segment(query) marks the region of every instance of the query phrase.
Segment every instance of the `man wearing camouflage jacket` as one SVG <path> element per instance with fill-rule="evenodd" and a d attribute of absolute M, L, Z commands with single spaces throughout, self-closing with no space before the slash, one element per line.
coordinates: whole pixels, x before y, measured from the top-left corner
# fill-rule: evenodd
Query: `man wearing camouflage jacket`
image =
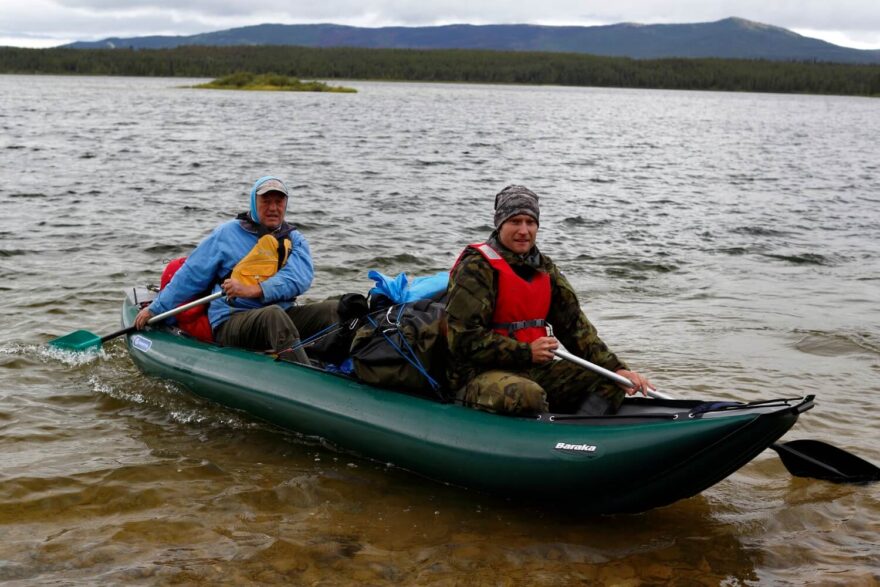
<path fill-rule="evenodd" d="M 462 253 L 451 271 L 447 305 L 449 360 L 448 374 L 450 386 L 464 404 L 494 412 L 523 415 L 547 412 L 574 412 L 586 401 L 586 411 L 592 414 L 613 413 L 618 409 L 626 393 L 648 392 L 649 381 L 631 370 L 604 344 L 581 309 L 572 286 L 549 258 L 541 253 L 535 245 L 539 219 L 538 195 L 523 186 L 511 185 L 497 194 L 495 202 L 495 230 L 486 243 L 468 246 Z M 570 352 L 630 379 L 634 384 L 632 388 L 624 389 L 596 374 L 570 362 L 553 360 L 560 341 Z M 547 332 L 547 324 L 553 327 L 552 334 Z"/>

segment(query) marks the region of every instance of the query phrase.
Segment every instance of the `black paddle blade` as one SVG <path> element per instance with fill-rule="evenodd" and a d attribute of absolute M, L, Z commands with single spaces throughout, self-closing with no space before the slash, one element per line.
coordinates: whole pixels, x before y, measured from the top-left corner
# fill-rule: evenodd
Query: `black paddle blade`
<path fill-rule="evenodd" d="M 773 444 L 769 447 L 778 453 L 784 465 L 792 475 L 825 480 L 837 483 L 868 483 L 880 480 L 880 468 L 865 460 L 841 449 L 820 441 L 807 439 Z"/>

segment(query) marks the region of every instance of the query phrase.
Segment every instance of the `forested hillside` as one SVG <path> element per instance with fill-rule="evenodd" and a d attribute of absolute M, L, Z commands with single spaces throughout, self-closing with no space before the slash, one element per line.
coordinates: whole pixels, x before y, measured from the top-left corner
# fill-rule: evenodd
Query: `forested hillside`
<path fill-rule="evenodd" d="M 411 50 L 332 48 L 321 49 L 283 46 L 225 47 L 189 46 L 172 49 L 145 50 L 47 49 L 0 48 L 0 73 L 19 73 L 200 77 L 217 77 L 240 71 L 256 73 L 275 73 L 305 79 L 343 79 L 503 83 L 645 88 L 833 94 L 880 96 L 880 66 L 747 60 L 697 59 L 640 60 L 562 53 L 506 52 L 467 50 Z"/>

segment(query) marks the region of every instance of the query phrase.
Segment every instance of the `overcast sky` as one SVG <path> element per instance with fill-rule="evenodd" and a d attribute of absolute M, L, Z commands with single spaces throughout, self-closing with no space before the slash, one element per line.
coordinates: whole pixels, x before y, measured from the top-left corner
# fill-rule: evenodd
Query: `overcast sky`
<path fill-rule="evenodd" d="M 152 35 L 185 35 L 263 23 L 332 23 L 371 27 L 388 26 L 417 26 L 462 23 L 478 24 L 521 23 L 555 25 L 594 25 L 633 22 L 646 24 L 704 22 L 735 16 L 789 29 L 804 35 L 855 48 L 880 49 L 880 0 L 621 0 L 596 2 L 587 0 L 199 0 L 0 0 L 0 45 L 46 47 L 81 40 Z"/>

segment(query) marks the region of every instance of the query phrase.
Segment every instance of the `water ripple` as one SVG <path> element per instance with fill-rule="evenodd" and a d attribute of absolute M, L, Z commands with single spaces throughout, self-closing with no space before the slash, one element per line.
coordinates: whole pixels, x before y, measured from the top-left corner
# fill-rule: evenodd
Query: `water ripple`
<path fill-rule="evenodd" d="M 293 583 L 341 583 L 374 585 L 496 583 L 527 577 L 531 584 L 800 584 L 806 576 L 819 583 L 869 584 L 876 574 L 880 506 L 874 489 L 792 479 L 770 452 L 698 497 L 642 516 L 587 519 L 546 508 L 531 509 L 427 481 L 258 422 L 246 415 L 212 405 L 135 370 L 120 339 L 93 353 L 68 353 L 39 343 L 79 328 L 108 333 L 118 329 L 123 287 L 157 280 L 166 259 L 187 253 L 216 226 L 245 208 L 251 183 L 266 172 L 283 176 L 292 187 L 288 217 L 310 241 L 317 271 L 309 298 L 369 289 L 368 269 L 413 275 L 448 269 L 465 244 L 483 241 L 491 232 L 494 196 L 505 184 L 524 183 L 541 195 L 540 247 L 559 264 L 609 347 L 660 385 L 684 396 L 740 399 L 816 392 L 820 401 L 787 436 L 824 439 L 880 463 L 880 444 L 870 414 L 880 410 L 880 313 L 880 223 L 876 101 L 843 97 L 636 91 L 615 89 L 353 82 L 357 96 L 197 91 L 185 80 L 56 76 L 0 76 L 5 141 L 0 153 L 0 292 L 0 374 L 0 520 L 3 524 L 0 579 L 27 584 Z"/>

